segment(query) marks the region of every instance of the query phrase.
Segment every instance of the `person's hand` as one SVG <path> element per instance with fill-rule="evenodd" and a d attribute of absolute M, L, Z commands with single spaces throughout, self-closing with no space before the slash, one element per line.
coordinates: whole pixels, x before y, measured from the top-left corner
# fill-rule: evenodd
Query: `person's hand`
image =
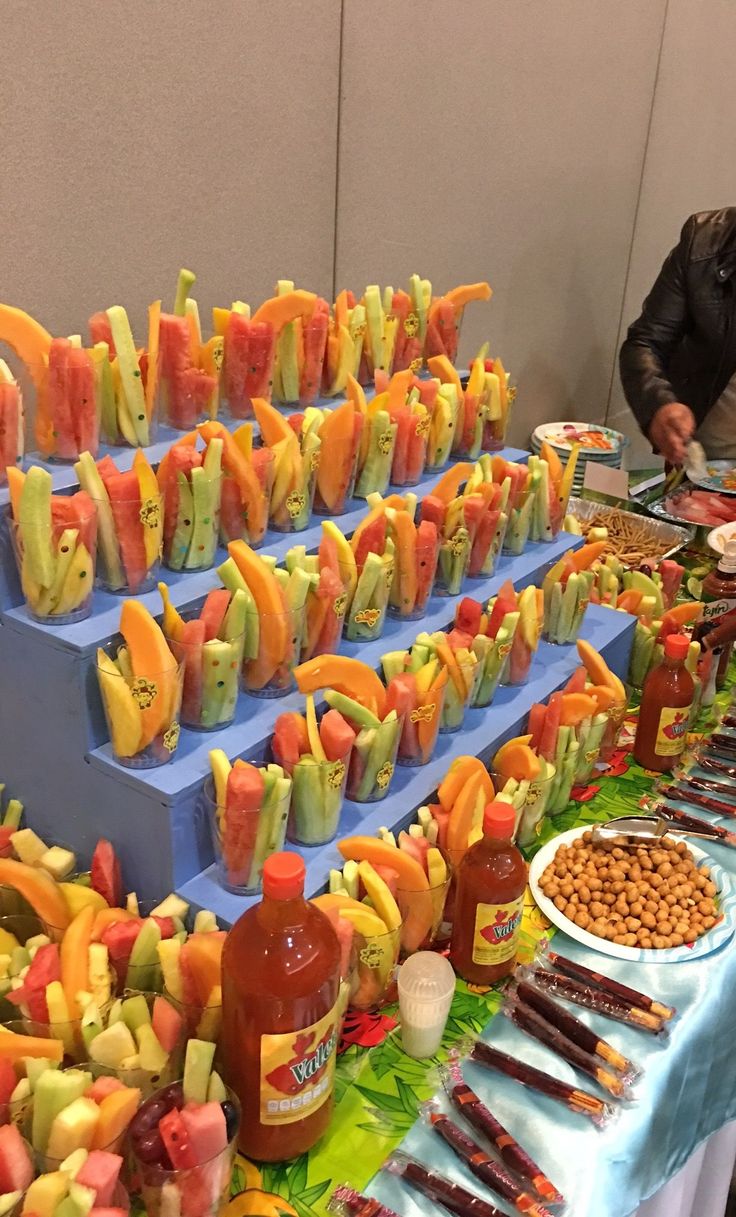
<path fill-rule="evenodd" d="M 649 437 L 656 450 L 672 465 L 679 466 L 683 464 L 687 445 L 693 437 L 696 427 L 696 420 L 690 408 L 683 403 L 675 402 L 661 407 L 656 411 L 649 428 Z"/>

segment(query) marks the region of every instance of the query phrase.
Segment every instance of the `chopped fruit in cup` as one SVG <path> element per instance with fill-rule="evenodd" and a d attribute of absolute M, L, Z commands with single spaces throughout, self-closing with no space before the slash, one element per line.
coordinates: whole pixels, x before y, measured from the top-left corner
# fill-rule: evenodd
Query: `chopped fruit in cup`
<path fill-rule="evenodd" d="M 171 603 L 167 586 L 161 582 L 159 589 L 164 605 L 163 630 L 168 644 L 177 661 L 184 663 L 184 682 L 180 721 L 187 727 L 209 730 L 231 722 L 235 715 L 248 621 L 248 594 L 239 588 L 232 593 L 224 589 L 213 590 L 208 595 L 198 615 L 184 620 Z"/>
<path fill-rule="evenodd" d="M 389 596 L 388 609 L 391 615 L 410 620 L 419 619 L 425 614 L 429 598 L 432 592 L 439 554 L 439 535 L 436 523 L 427 520 L 414 524 L 417 500 L 415 495 L 408 493 L 404 496 L 392 495 L 385 500 L 377 494 L 368 497 L 372 518 L 376 512 L 384 511 L 386 520 L 386 535 L 393 543 L 394 570 Z"/>
<path fill-rule="evenodd" d="M 281 573 L 286 577 L 284 587 L 275 570 L 275 562 L 262 557 L 240 540 L 228 545 L 229 559 L 218 568 L 218 573 L 231 593 L 241 589 L 247 598 L 245 617 L 245 635 L 243 657 L 243 684 L 246 691 L 255 696 L 271 697 L 288 693 L 293 685 L 292 670 L 297 657 L 295 646 L 295 623 L 303 613 L 304 599 L 309 581 L 305 576 L 292 580 L 286 571 Z"/>
<path fill-rule="evenodd" d="M 299 666 L 294 674 L 301 693 L 314 693 L 324 690 L 324 698 L 330 708 L 337 710 L 349 723 L 356 733 L 350 760 L 347 790 L 348 798 L 358 802 L 371 802 L 385 798 L 393 776 L 402 727 L 402 716 L 389 706 L 386 690 L 375 671 L 358 660 L 341 656 L 322 655 Z"/>
<path fill-rule="evenodd" d="M 157 470 L 157 482 L 162 496 L 164 517 L 163 540 L 164 563 L 172 570 L 208 570 L 213 564 L 218 543 L 222 478 L 223 440 L 216 436 L 210 440 L 203 455 L 196 447 L 196 432 L 190 434 L 195 443 L 176 442 L 162 459 Z"/>
<path fill-rule="evenodd" d="M 464 493 L 464 518 L 470 536 L 471 546 L 467 573 L 472 578 L 488 577 L 493 574 L 504 543 L 509 517 L 508 502 L 511 486 L 510 479 L 505 479 L 502 485 L 494 483 L 490 458 L 484 454 L 475 464 L 466 482 Z"/>
<path fill-rule="evenodd" d="M 163 418 L 171 426 L 180 430 L 190 430 L 201 418 L 216 417 L 219 407 L 220 373 L 224 356 L 224 339 L 218 334 L 203 342 L 197 301 L 188 294 L 196 278 L 190 270 L 182 269 L 179 273 L 173 313 L 162 313 L 160 300 L 149 309 L 149 322 L 151 327 L 157 319 L 158 390 Z M 149 339 L 149 356 L 153 345 Z"/>
<path fill-rule="evenodd" d="M 512 805 L 516 813 L 514 838 L 519 845 L 531 845 L 542 830 L 543 820 L 553 793 L 556 771 L 554 765 L 538 755 L 529 745 L 530 736 L 523 736 L 506 742 L 496 754 L 493 761 L 496 792 L 495 799 Z"/>
<path fill-rule="evenodd" d="M 280 331 L 276 345 L 272 392 L 273 401 L 280 403 L 298 403 L 304 406 L 311 406 L 319 392 L 329 328 L 329 306 L 326 300 L 316 296 L 311 314 L 301 314 L 284 324 Z M 277 297 L 291 296 L 294 292 L 294 282 L 287 280 L 280 280 L 277 285 Z"/>
<path fill-rule="evenodd" d="M 435 525 L 439 536 L 439 553 L 434 588 L 435 595 L 458 595 L 462 590 L 471 554 L 471 536 L 468 526 L 468 518 L 476 519 L 472 504 L 466 516 L 465 500 L 459 489 L 472 471 L 471 464 L 462 462 L 450 467 L 433 488 L 431 493 L 423 498 L 419 506 L 420 523 L 428 522 Z"/>
<path fill-rule="evenodd" d="M 565 465 L 563 466 L 554 448 L 545 441 L 541 444 L 540 457 L 548 466 L 549 515 L 552 521 L 562 520 L 566 515 L 581 447 L 580 443 L 573 443 Z M 540 510 L 544 511 L 543 504 Z M 546 537 L 540 537 L 543 541 Z"/>
<path fill-rule="evenodd" d="M 315 513 L 332 517 L 343 513 L 353 493 L 356 478 L 358 453 L 363 426 L 363 414 L 351 399 L 331 410 L 308 407 L 304 413 L 291 415 L 289 421 L 302 445 L 307 436 L 316 435 L 320 442 L 314 497 Z"/>
<path fill-rule="evenodd" d="M 183 943 L 176 938 L 162 939 L 157 948 L 162 971 L 166 998 L 181 1015 L 186 1036 L 217 1043 L 220 1031 L 222 999 L 221 982 L 221 962 L 225 933 L 219 930 L 214 914 L 206 910 L 200 910 L 195 917 L 193 930 Z M 160 1014 L 168 1027 L 173 1026 L 169 1010 L 163 1009 Z M 164 1043 L 165 1027 L 161 1032 L 161 1038 Z M 156 1023 L 154 1006 L 154 1029 Z"/>
<path fill-rule="evenodd" d="M 231 310 L 213 309 L 214 329 L 224 337 L 224 363 L 222 375 L 222 396 L 232 418 L 250 418 L 254 411 L 254 399 L 259 398 L 270 402 L 272 391 L 272 381 L 277 342 L 289 327 L 313 317 L 316 311 L 317 298 L 313 293 L 301 290 L 282 292 L 264 302 L 251 318 L 251 307 L 241 302 L 233 303 Z M 313 336 L 317 340 L 319 336 L 316 331 Z"/>
<path fill-rule="evenodd" d="M 113 754 L 119 763 L 135 767 L 144 767 L 166 763 L 178 745 L 183 676 L 183 666 L 172 653 L 160 627 L 140 601 L 126 600 L 123 604 L 120 617 L 120 630 L 124 643 L 116 648 L 114 656 L 99 648 L 97 654 L 97 673 L 101 695 L 111 737 Z"/>
<path fill-rule="evenodd" d="M 73 1213 L 77 1217 L 126 1217 L 130 1207 L 128 1193 L 119 1180 L 124 1158 L 120 1154 L 97 1148 L 89 1149 L 81 1147 L 65 1157 L 54 1170 L 36 1176 L 23 1197 L 22 1217 L 66 1217 Z"/>
<path fill-rule="evenodd" d="M 8 1123 L 0 1128 L 0 1214 L 9 1215 L 18 1209 L 25 1192 L 31 1184 L 35 1173 L 32 1155 L 28 1145 L 15 1124 Z"/>
<path fill-rule="evenodd" d="M 583 691 L 585 680 L 576 673 L 568 684 L 567 690 L 554 693 L 546 705 L 536 704 L 531 709 L 528 722 L 529 736 L 528 743 L 541 759 L 554 766 L 555 771 L 546 807 L 548 813 L 557 814 L 565 809 L 569 801 L 572 788 L 580 780 L 589 776 L 597 758 L 608 721 L 608 713 L 601 710 L 602 700 Z"/>
<path fill-rule="evenodd" d="M 357 304 L 352 291 L 344 290 L 337 295 L 331 315 L 328 320 L 328 329 L 323 370 L 322 391 L 328 398 L 347 393 L 349 379 L 358 377 L 360 368 L 366 323 L 365 307 L 361 304 Z"/>
<path fill-rule="evenodd" d="M 321 452 L 321 440 L 315 431 L 311 430 L 299 437 L 286 417 L 262 398 L 254 397 L 253 407 L 263 442 L 273 452 L 274 470 L 269 509 L 269 518 L 272 528 L 281 532 L 301 531 L 309 525 Z"/>
<path fill-rule="evenodd" d="M 416 274 L 410 279 L 409 292 L 392 290 L 390 301 L 386 290 L 388 312 L 396 318 L 397 325 L 394 343 L 393 366 L 394 372 L 410 369 L 415 372 L 421 367 L 423 346 L 426 330 L 427 308 L 425 304 L 425 293 L 423 281 Z M 431 295 L 431 286 L 427 294 Z"/>
<path fill-rule="evenodd" d="M 212 1068 L 214 1044 L 193 1039 L 187 1045 L 183 1079 L 155 1092 L 140 1108 L 131 1125 L 130 1142 L 146 1211 L 154 1217 L 163 1217 L 170 1207 L 191 1217 L 216 1217 L 229 1193 L 240 1115 L 239 1103 Z"/>
<path fill-rule="evenodd" d="M 448 678 L 446 684 L 439 729 L 442 734 L 459 730 L 463 722 L 467 706 L 471 704 L 480 669 L 478 660 L 472 649 L 466 645 L 467 639 L 452 630 L 449 635 L 439 631 L 432 634 L 420 633 L 409 651 L 409 671 L 417 670 L 434 661 L 447 672 Z"/>
<path fill-rule="evenodd" d="M 312 693 L 307 695 L 306 716 L 292 710 L 277 717 L 272 738 L 272 754 L 292 781 L 288 834 L 291 841 L 307 845 L 325 844 L 336 835 L 342 808 L 351 752 L 357 734 L 349 722 L 336 709 L 328 709 L 318 724 Z"/>
<path fill-rule="evenodd" d="M 387 391 L 378 393 L 368 404 L 362 389 L 351 375 L 348 379 L 349 395 L 364 416 L 358 452 L 356 481 L 354 491 L 355 496 L 365 498 L 371 493 L 385 494 L 388 487 L 398 424 L 392 422 L 388 407 L 389 395 Z"/>
<path fill-rule="evenodd" d="M 274 572 L 281 581 L 294 616 L 295 651 L 300 663 L 320 654 L 337 652 L 342 635 L 347 599 L 342 579 L 339 554 L 348 544 L 331 520 L 322 525 L 323 533 L 317 554 L 307 554 L 305 546 L 295 546 L 288 550 L 285 558 L 286 572 L 276 568 Z"/>
<path fill-rule="evenodd" d="M 8 472 L 12 518 L 12 535 L 23 593 L 30 613 L 38 619 L 61 622 L 81 619 L 91 612 L 97 542 L 98 520 L 96 505 L 83 489 L 70 496 L 52 495 L 52 476 L 40 466 L 32 466 L 26 475 L 16 467 L 9 467 Z"/>
<path fill-rule="evenodd" d="M 422 379 L 419 385 L 420 398 L 430 411 L 430 421 L 427 450 L 426 471 L 439 471 L 446 465 L 451 453 L 460 410 L 462 388 L 453 383 L 443 383 L 438 377 L 430 380 Z"/>
<path fill-rule="evenodd" d="M 352 980 L 350 1004 L 359 1009 L 369 1009 L 384 1002 L 393 981 L 393 973 L 399 954 L 402 926 L 401 912 L 389 885 L 368 860 L 347 861 L 343 871 L 331 871 L 329 893 L 315 898 L 312 902 L 335 922 L 341 943 L 357 948 L 357 965 Z M 346 922 L 351 931 L 341 930 Z M 341 853 L 344 842 L 338 842 Z M 361 841 L 360 837 L 348 841 Z"/>
<path fill-rule="evenodd" d="M 479 708 L 490 704 L 500 684 L 505 683 L 520 621 L 520 613 L 515 597 L 505 597 L 502 589 L 485 611 L 479 602 L 465 597 L 457 604 L 452 636 L 471 650 L 478 661 L 479 669 L 471 697 L 471 705 Z"/>
<path fill-rule="evenodd" d="M 414 766 L 426 764 L 433 756 L 442 720 L 449 672 L 435 655 L 425 661 L 423 648 L 412 647 L 411 652 L 401 651 L 387 653 L 382 656 L 381 664 L 386 682 L 386 706 L 396 710 L 403 723 L 398 751 L 399 764 Z"/>
<path fill-rule="evenodd" d="M 29 1134 L 33 1149 L 44 1169 L 56 1169 L 69 1156 L 78 1152 L 106 1152 L 112 1157 L 122 1147 L 128 1127 L 140 1104 L 141 1092 L 135 1087 L 129 1087 L 112 1078 L 94 1078 L 92 1072 L 81 1068 L 61 1070 L 46 1067 L 34 1077 L 32 1109 Z"/>
<path fill-rule="evenodd" d="M 209 799 L 210 822 L 214 847 L 222 884 L 229 890 L 237 892 L 257 892 L 260 888 L 263 866 L 267 857 L 283 848 L 287 825 L 292 786 L 292 780 L 278 763 L 259 768 L 239 758 L 231 765 L 224 752 L 215 748 L 210 754 L 214 798 Z"/>
<path fill-rule="evenodd" d="M 25 452 L 25 419 L 23 399 L 21 388 L 4 360 L 0 358 L 0 486 L 7 480 L 6 470 L 20 465 Z"/>
<path fill-rule="evenodd" d="M 391 375 L 399 323 L 399 317 L 393 313 L 393 290 L 388 288 L 382 293 L 378 285 L 368 285 L 365 290 L 361 303 L 365 314 L 365 331 L 363 337 L 361 361 L 357 378 L 361 384 L 370 384 L 377 373 L 383 373 L 387 376 Z"/>
<path fill-rule="evenodd" d="M 476 359 L 471 366 L 469 378 L 460 398 L 453 447 L 453 452 L 462 459 L 477 460 L 481 453 L 486 414 L 486 389 L 484 364 L 480 359 Z M 430 371 L 443 375 L 443 369 L 436 364 L 443 359 L 431 360 L 428 364 Z"/>
<path fill-rule="evenodd" d="M 403 956 L 435 947 L 449 937 L 447 925 L 443 928 L 445 907 L 450 888 L 451 870 L 439 848 L 429 840 L 422 825 L 415 824 L 396 836 L 384 827 L 378 830 L 380 845 L 397 850 L 403 857 L 397 858 L 395 854 L 381 853 L 382 864 L 376 863 L 377 872 L 390 889 L 396 900 L 402 917 L 401 948 Z M 344 872 L 355 866 L 355 862 L 345 864 Z"/>
<path fill-rule="evenodd" d="M 549 641 L 560 645 L 577 641 L 590 598 L 595 576 L 590 568 L 600 555 L 606 543 L 597 542 L 567 553 L 555 564 L 543 580 L 544 604 L 544 636 Z"/>
<path fill-rule="evenodd" d="M 359 524 L 349 541 L 332 521 L 322 523 L 324 536 L 334 543 L 339 571 L 345 597 L 345 615 L 344 632 L 347 639 L 353 642 L 374 640 L 382 635 L 388 603 L 395 573 L 395 543 L 389 535 L 385 505 L 382 500 Z"/>
<path fill-rule="evenodd" d="M 180 1074 L 186 1031 L 183 1017 L 171 998 L 159 994 L 140 993 L 117 999 L 105 1008 L 93 1001 L 88 1004 L 82 1018 L 82 1033 L 93 1071 L 124 1084 L 127 1091 L 134 1090 L 137 1101 L 102 1082 L 99 1089 L 104 1093 L 108 1091 L 118 1096 L 111 1107 L 119 1106 L 128 1101 L 128 1121 L 137 1108 L 141 1094 L 147 1095 L 166 1081 L 175 1080 Z"/>
<path fill-rule="evenodd" d="M 134 595 L 147 590 L 153 583 L 161 556 L 163 533 L 163 500 L 153 469 L 142 452 L 136 452 L 131 470 L 120 473 L 109 454 L 96 463 L 89 452 L 83 452 L 74 468 L 82 487 L 96 507 L 98 524 L 98 555 L 97 578 L 99 585 L 110 591 L 124 591 Z"/>
<path fill-rule="evenodd" d="M 232 434 L 218 421 L 209 421 L 199 425 L 198 432 L 207 444 L 206 460 L 210 445 L 217 441 L 222 443 L 221 461 L 222 471 L 219 524 L 220 538 L 223 545 L 231 541 L 243 540 L 255 548 L 261 544 L 266 531 L 274 474 L 274 454 L 270 448 L 253 446 L 252 424 L 244 423 Z M 181 439 L 180 444 L 195 443 L 194 433 Z"/>
<path fill-rule="evenodd" d="M 489 600 L 487 608 L 489 615 L 489 634 L 495 623 L 501 627 L 509 613 L 518 613 L 518 623 L 512 635 L 507 667 L 503 677 L 503 684 L 514 685 L 525 683 L 528 677 L 532 661 L 538 647 L 543 621 L 543 592 L 530 585 L 517 594 L 510 581 L 506 581 L 495 598 Z"/>
<path fill-rule="evenodd" d="M 594 602 L 623 610 L 635 616 L 660 618 L 665 613 L 675 613 L 672 619 L 684 625 L 698 619 L 702 608 L 698 603 L 686 602 L 675 606 L 675 601 L 681 589 L 685 568 L 673 560 L 666 559 L 653 569 L 648 563 L 645 568 L 628 569 L 618 556 L 604 551 L 605 555 L 593 565 L 596 578 L 591 597 Z M 598 530 L 588 529 L 588 536 L 591 540 L 608 542 L 607 536 L 598 537 Z"/>
<path fill-rule="evenodd" d="M 456 363 L 460 328 L 465 307 L 469 303 L 477 301 L 484 302 L 490 300 L 492 291 L 487 281 L 474 284 L 456 286 L 442 296 L 433 298 L 427 305 L 427 325 L 424 352 L 426 359 L 438 355 L 445 355 L 452 364 Z"/>
<path fill-rule="evenodd" d="M 390 477 L 390 482 L 397 486 L 414 485 L 420 481 L 426 462 L 431 415 L 427 407 L 421 400 L 420 385 L 412 369 L 395 372 L 385 387 L 385 408 L 396 430 Z"/>

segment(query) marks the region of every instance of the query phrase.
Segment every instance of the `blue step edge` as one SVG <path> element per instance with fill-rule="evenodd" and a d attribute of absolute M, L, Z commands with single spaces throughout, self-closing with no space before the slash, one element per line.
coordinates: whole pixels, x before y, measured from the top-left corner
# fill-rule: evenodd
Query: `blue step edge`
<path fill-rule="evenodd" d="M 112 640 L 118 632 L 121 605 L 126 597 L 95 588 L 91 617 L 65 626 L 35 621 L 23 603 L 9 542 L 5 548 L 4 565 L 12 564 L 17 607 L 6 609 L 2 615 L 8 625 L 24 634 L 32 634 L 40 643 L 74 653 L 80 657 L 89 655 Z M 175 572 L 162 566 L 158 578 L 170 587 L 172 600 L 177 608 L 185 608 L 204 598 L 211 589 L 221 586 L 215 567 L 205 571 Z M 308 528 L 300 532 L 284 533 L 268 530 L 258 552 L 276 557 L 280 562 L 292 545 L 305 545 L 308 550 L 316 550 L 322 535 L 321 524 L 324 517 L 314 515 Z M 364 499 L 352 499 L 345 514 L 333 518 L 344 533 L 351 534 L 369 510 Z M 441 474 L 436 472 L 425 477 L 416 486 L 397 488 L 400 493 L 414 493 L 420 498 L 430 493 Z M 162 613 L 160 593 L 155 589 L 136 596 L 155 617 Z M 524 462 L 530 454 L 514 448 L 505 448 L 498 454 L 509 461 Z M 218 547 L 216 565 L 221 564 L 227 557 L 226 548 Z M 181 433 L 171 432 L 174 437 Z"/>
<path fill-rule="evenodd" d="M 340 838 L 354 834 L 373 835 L 384 825 L 395 832 L 412 822 L 416 808 L 428 802 L 454 758 L 471 753 L 487 762 L 504 741 L 521 732 L 533 703 L 547 700 L 552 693 L 564 685 L 579 662 L 575 646 L 554 646 L 542 642 L 527 685 L 500 688 L 490 708 L 467 711 L 463 730 L 451 735 L 440 736 L 434 757 L 426 766 L 414 768 L 397 767 L 387 798 L 371 805 L 345 801 L 338 834 Z M 582 634 L 620 676 L 625 674 L 635 626 L 634 617 L 592 605 L 587 612 Z M 212 865 L 177 888 L 178 893 L 194 907 L 212 909 L 224 924 L 230 925 L 260 897 L 235 895 L 222 888 L 217 880 L 216 867 Z M 335 841 L 325 845 L 311 848 L 295 845 L 288 845 L 304 858 L 307 870 L 305 893 L 311 897 L 324 889 L 331 868 L 341 868 L 342 860 Z"/>
<path fill-rule="evenodd" d="M 149 770 L 129 769 L 113 760 L 111 745 L 107 743 L 89 753 L 87 761 L 135 790 L 163 800 L 175 800 L 196 788 L 209 771 L 208 755 L 211 748 L 222 748 L 231 758 L 269 739 L 277 716 L 287 710 L 304 710 L 304 700 L 301 694 L 294 692 L 284 697 L 268 699 L 255 698 L 241 692 L 234 722 L 224 729 L 205 733 L 182 729 L 177 753 L 168 764 Z M 566 552 L 582 544 L 582 538 L 562 532 L 552 543 L 529 545 L 525 553 L 517 557 L 502 555 L 495 576 L 481 580 L 467 580 L 464 594 L 483 601 L 495 593 L 505 580 L 512 578 L 517 589 L 541 581 L 549 568 Z M 360 643 L 341 642 L 340 653 L 357 658 L 376 668 L 385 652 L 409 647 L 418 633 L 445 628 L 451 624 L 459 597 L 432 597 L 425 617 L 415 622 L 387 617 L 383 637 L 372 642 Z M 558 648 L 542 643 L 534 667 L 545 664 Z"/>

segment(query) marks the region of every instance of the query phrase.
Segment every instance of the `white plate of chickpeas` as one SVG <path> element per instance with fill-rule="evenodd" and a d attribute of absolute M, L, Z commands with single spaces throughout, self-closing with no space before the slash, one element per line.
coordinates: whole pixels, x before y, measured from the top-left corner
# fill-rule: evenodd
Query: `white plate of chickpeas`
<path fill-rule="evenodd" d="M 616 958 L 650 962 L 673 962 L 689 960 L 709 954 L 728 942 L 736 929 L 736 892 L 729 874 L 696 845 L 668 837 L 646 846 L 626 844 L 624 836 L 594 846 L 591 831 L 577 828 L 555 837 L 536 854 L 530 866 L 529 880 L 532 894 L 548 920 L 584 946 Z"/>

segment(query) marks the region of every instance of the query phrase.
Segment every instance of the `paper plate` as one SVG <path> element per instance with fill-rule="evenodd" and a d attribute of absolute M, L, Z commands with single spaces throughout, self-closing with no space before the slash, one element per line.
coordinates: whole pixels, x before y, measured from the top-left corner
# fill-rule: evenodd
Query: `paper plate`
<path fill-rule="evenodd" d="M 617 457 L 626 441 L 623 434 L 597 423 L 589 423 L 568 420 L 540 425 L 534 430 L 532 440 L 540 444 L 545 441 L 558 451 L 569 452 L 579 437 L 583 437 L 580 456 L 587 459 L 610 460 L 612 456 Z M 584 438 L 585 431 L 598 434 L 607 446 L 585 445 Z"/>
<path fill-rule="evenodd" d="M 736 463 L 732 460 L 723 460 L 719 461 L 708 461 L 707 466 L 707 474 L 701 477 L 695 477 L 691 472 L 688 479 L 700 488 L 728 495 L 736 495 Z"/>
<path fill-rule="evenodd" d="M 661 949 L 645 949 L 620 945 L 592 934 L 577 926 L 557 909 L 553 902 L 544 895 L 539 886 L 539 879 L 561 844 L 570 842 L 581 836 L 586 828 L 576 828 L 561 834 L 546 844 L 535 856 L 530 866 L 529 884 L 535 900 L 548 920 L 573 939 L 592 950 L 615 958 L 639 962 L 655 963 L 685 962 L 706 956 L 723 946 L 732 938 L 736 929 L 736 892 L 730 874 L 701 849 L 688 841 L 688 847 L 696 863 L 705 862 L 711 870 L 711 877 L 718 889 L 717 896 L 722 916 L 720 921 L 692 945 Z"/>
<path fill-rule="evenodd" d="M 714 528 L 708 533 L 707 540 L 709 547 L 720 556 L 725 552 L 725 546 L 728 541 L 736 538 L 736 522 L 722 524 Z"/>

